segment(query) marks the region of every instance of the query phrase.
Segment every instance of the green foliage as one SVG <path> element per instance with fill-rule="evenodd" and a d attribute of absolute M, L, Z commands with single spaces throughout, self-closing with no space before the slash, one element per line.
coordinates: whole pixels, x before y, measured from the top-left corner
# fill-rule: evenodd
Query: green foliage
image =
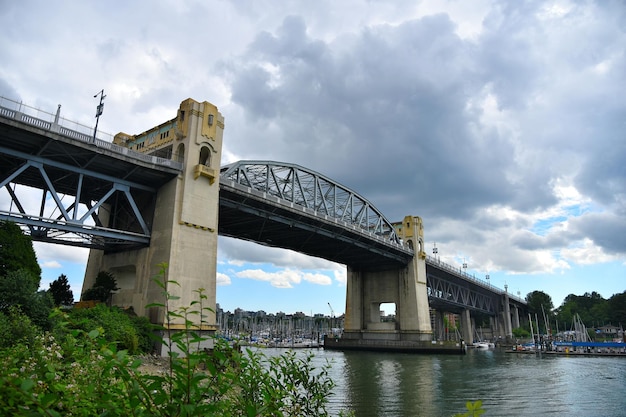
<path fill-rule="evenodd" d="M 619 325 L 621 323 L 622 325 L 626 324 L 626 291 L 622 292 L 624 293 L 615 294 L 611 297 L 609 299 L 607 303 L 608 305 L 608 309 L 609 321 L 615 325 Z"/>
<path fill-rule="evenodd" d="M 526 295 L 526 300 L 530 313 L 539 315 L 540 317 L 544 312 L 547 314 L 551 313 L 554 308 L 554 306 L 550 296 L 544 292 L 536 290 Z"/>
<path fill-rule="evenodd" d="M 33 248 L 31 238 L 25 235 L 17 224 L 7 221 L 0 221 L 0 280 L 9 273 L 22 269 L 27 270 L 35 281 L 35 291 L 39 286 L 41 273 L 41 269 L 37 261 L 36 254 Z"/>
<path fill-rule="evenodd" d="M 200 348 L 204 343 L 210 341 L 198 329 L 202 328 L 207 307 L 202 304 L 206 298 L 202 289 L 197 291 L 199 299 L 190 306 L 171 311 L 168 304 L 176 297 L 165 291 L 165 284 L 159 283 L 164 290 L 164 303 L 153 306 L 165 308 L 168 326 L 175 322 L 185 324 L 182 331 L 166 331 L 167 338 L 162 341 L 168 350 L 169 367 L 166 373 L 147 374 L 140 372 L 141 360 L 131 358 L 126 350 L 118 350 L 116 345 L 107 341 L 102 329 L 87 331 L 72 328 L 70 323 L 76 319 L 56 310 L 59 339 L 47 334 L 37 337 L 31 345 L 20 344 L 5 350 L 0 356 L 0 415 L 25 416 L 85 416 L 90 415 L 123 416 L 327 416 L 325 407 L 333 385 L 328 375 L 328 364 L 320 369 L 313 368 L 311 357 L 299 358 L 293 353 L 270 359 L 259 353 L 251 351 L 240 352 L 221 339 L 214 339 L 212 352 Z M 177 284 L 169 279 L 168 287 Z"/>
<path fill-rule="evenodd" d="M 112 293 L 118 289 L 115 277 L 112 273 L 105 271 L 100 271 L 96 277 L 94 285 L 83 293 L 82 300 L 92 300 L 99 301 L 109 304 Z"/>
<path fill-rule="evenodd" d="M 29 317 L 23 314 L 17 306 L 10 306 L 5 313 L 0 312 L 0 349 L 11 347 L 20 343 L 28 345 L 32 345 L 37 335 L 41 333 L 40 329 L 32 323 Z"/>
<path fill-rule="evenodd" d="M 73 294 L 66 275 L 61 274 L 58 278 L 51 283 L 50 282 L 49 291 L 52 296 L 54 300 L 55 306 L 72 306 L 74 302 Z"/>
<path fill-rule="evenodd" d="M 566 328 L 573 323 L 574 317 L 579 316 L 581 321 L 587 326 L 591 327 L 595 325 L 600 325 L 606 323 L 609 319 L 609 303 L 600 294 L 595 291 L 591 293 L 586 293 L 581 296 L 577 296 L 573 294 L 569 294 L 564 300 L 563 304 L 557 309 L 557 320 Z"/>
<path fill-rule="evenodd" d="M 38 288 L 35 282 L 36 281 L 32 274 L 27 269 L 17 269 L 19 270 L 10 271 L 4 276 L 0 278 L 0 311 L 4 311 L 11 306 L 15 306 L 26 307 L 30 302 L 34 293 L 36 293 Z"/>
<path fill-rule="evenodd" d="M 529 331 L 521 327 L 516 328 L 512 329 L 512 334 L 517 338 L 529 338 L 531 335 Z"/>
<path fill-rule="evenodd" d="M 135 323 L 141 323 L 145 326 L 145 321 L 134 319 L 118 307 L 109 307 L 103 304 L 99 304 L 92 308 L 87 308 L 73 309 L 69 312 L 68 319 L 71 322 L 67 325 L 73 328 L 88 332 L 99 329 L 103 334 L 104 339 L 110 343 L 116 343 L 118 348 L 126 350 L 133 355 L 141 351 L 140 346 L 148 352 L 152 350 L 152 342 L 150 339 L 150 331 L 144 328 L 141 333 L 138 332 Z"/>
<path fill-rule="evenodd" d="M 9 271 L 4 277 L 0 278 L 0 311 L 5 313 L 12 307 L 16 307 L 28 317 L 37 325 L 43 329 L 50 329 L 50 322 L 48 317 L 53 306 L 53 301 L 50 295 L 45 291 L 41 291 L 37 292 L 37 287 L 32 273 L 25 269 L 19 269 L 14 271 Z"/>
<path fill-rule="evenodd" d="M 455 414 L 454 417 L 478 417 L 482 415 L 485 411 L 482 407 L 482 401 L 478 400 L 474 402 L 468 401 L 466 404 L 466 408 L 468 411 L 464 413 Z"/>

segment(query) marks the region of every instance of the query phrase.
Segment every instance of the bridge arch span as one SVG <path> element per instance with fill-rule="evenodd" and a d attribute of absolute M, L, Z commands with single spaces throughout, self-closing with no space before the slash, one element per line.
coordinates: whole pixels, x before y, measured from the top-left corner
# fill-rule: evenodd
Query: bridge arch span
<path fill-rule="evenodd" d="M 273 196 L 311 210 L 322 216 L 327 216 L 357 227 L 364 231 L 383 238 L 389 243 L 401 245 L 402 243 L 391 222 L 365 198 L 354 191 L 319 173 L 296 164 L 271 161 L 248 160 L 250 161 L 240 161 L 226 165 L 221 168 L 220 178 L 230 180 L 236 183 Z"/>

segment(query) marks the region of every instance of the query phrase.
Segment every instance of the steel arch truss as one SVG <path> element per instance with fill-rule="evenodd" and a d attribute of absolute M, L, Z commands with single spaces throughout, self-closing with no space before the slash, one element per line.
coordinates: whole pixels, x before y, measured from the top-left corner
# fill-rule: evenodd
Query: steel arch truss
<path fill-rule="evenodd" d="M 0 220 L 9 220 L 21 225 L 34 240 L 88 248 L 107 249 L 147 245 L 150 240 L 150 229 L 143 215 L 135 194 L 144 193 L 142 199 L 145 206 L 146 194 L 151 203 L 156 190 L 150 187 L 90 171 L 86 169 L 1 147 L 1 154 L 24 160 L 22 165 L 4 178 L 0 178 L 0 189 L 5 188 L 10 196 L 10 210 L 0 210 Z M 41 192 L 40 208 L 36 215 L 32 207 L 26 207 L 22 200 L 31 199 L 37 191 Z M 39 178 L 40 187 L 15 190 L 17 185 L 33 183 L 35 177 Z M 100 210 L 106 213 L 109 221 L 102 221 Z M 58 191 L 59 186 L 64 192 Z M 98 198 L 94 199 L 96 193 Z"/>
<path fill-rule="evenodd" d="M 315 211 L 317 215 L 325 215 L 358 227 L 364 231 L 377 235 L 392 243 L 401 244 L 393 226 L 369 201 L 353 191 L 318 173 L 294 164 L 265 161 L 240 161 L 226 166 L 221 169 L 221 178 L 229 179 L 241 185 L 263 192 L 289 202 Z"/>
<path fill-rule="evenodd" d="M 496 307 L 493 297 L 470 289 L 468 287 L 428 274 L 427 277 L 427 291 L 429 299 L 442 303 L 448 304 L 457 308 L 469 309 L 486 313 L 493 315 L 496 314 Z"/>

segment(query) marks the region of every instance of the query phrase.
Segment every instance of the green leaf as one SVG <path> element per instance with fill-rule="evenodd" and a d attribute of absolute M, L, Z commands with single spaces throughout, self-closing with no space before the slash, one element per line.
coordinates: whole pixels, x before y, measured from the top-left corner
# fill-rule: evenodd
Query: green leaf
<path fill-rule="evenodd" d="M 30 391 L 33 387 L 35 384 L 33 380 L 31 379 L 25 379 L 21 382 L 20 387 L 22 391 Z"/>

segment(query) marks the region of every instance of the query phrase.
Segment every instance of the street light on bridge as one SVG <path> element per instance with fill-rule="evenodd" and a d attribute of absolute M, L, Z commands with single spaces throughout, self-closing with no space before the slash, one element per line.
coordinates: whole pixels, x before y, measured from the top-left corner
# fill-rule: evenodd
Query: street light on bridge
<path fill-rule="evenodd" d="M 95 98 L 99 95 L 100 95 L 100 102 L 98 106 L 97 105 L 96 116 L 96 123 L 93 136 L 93 140 L 95 143 L 96 138 L 99 119 L 103 112 L 104 103 L 103 102 L 104 98 L 106 98 L 106 95 L 104 95 L 104 89 L 101 90 L 101 91 L 94 95 L 94 99 Z"/>
<path fill-rule="evenodd" d="M 437 259 L 438 262 L 438 255 L 437 257 L 438 252 L 438 248 L 436 246 L 436 241 L 433 246 L 433 253 L 434 257 Z"/>
<path fill-rule="evenodd" d="M 488 274 L 487 273 L 485 277 L 488 284 L 489 286 L 490 275 Z"/>

